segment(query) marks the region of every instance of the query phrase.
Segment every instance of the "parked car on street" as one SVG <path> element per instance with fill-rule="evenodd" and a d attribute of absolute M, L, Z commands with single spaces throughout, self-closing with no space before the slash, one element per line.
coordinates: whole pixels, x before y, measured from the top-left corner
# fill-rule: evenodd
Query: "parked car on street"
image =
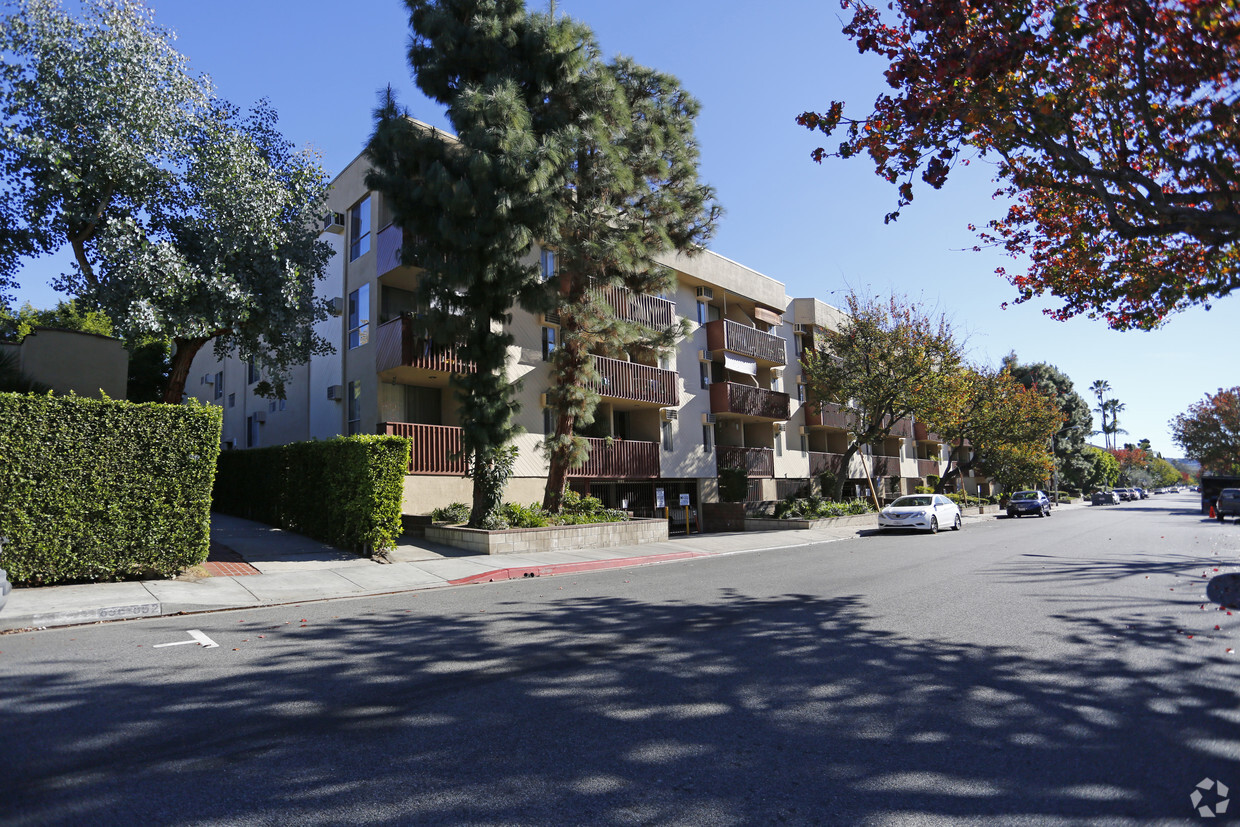
<path fill-rule="evenodd" d="M 1128 502 L 1139 498 L 1133 489 L 1127 488 L 1116 488 L 1115 491 L 1118 495 L 1122 503 L 1123 502 Z"/>
<path fill-rule="evenodd" d="M 900 497 L 881 510 L 878 517 L 878 528 L 905 528 L 925 530 L 935 533 L 942 527 L 950 527 L 954 530 L 960 530 L 962 523 L 961 514 L 958 506 L 945 496 L 937 494 L 920 494 Z"/>
<path fill-rule="evenodd" d="M 1113 490 L 1111 491 L 1098 491 L 1093 493 L 1091 497 L 1091 504 L 1096 506 L 1099 505 L 1118 505 L 1121 501 L 1119 495 Z"/>
<path fill-rule="evenodd" d="M 1138 487 L 1133 489 L 1137 494 L 1139 499 L 1146 499 L 1149 497 L 1149 493 L 1145 488 Z"/>
<path fill-rule="evenodd" d="M 1218 521 L 1222 522 L 1226 516 L 1230 516 L 1240 519 L 1240 488 L 1224 488 L 1220 492 L 1215 505 L 1215 511 Z"/>
<path fill-rule="evenodd" d="M 1038 490 L 1015 491 L 1011 496 L 1006 510 L 1009 517 L 1018 517 L 1026 515 L 1036 515 L 1044 517 L 1049 517 L 1051 510 L 1051 504 L 1048 496 L 1045 492 Z"/>

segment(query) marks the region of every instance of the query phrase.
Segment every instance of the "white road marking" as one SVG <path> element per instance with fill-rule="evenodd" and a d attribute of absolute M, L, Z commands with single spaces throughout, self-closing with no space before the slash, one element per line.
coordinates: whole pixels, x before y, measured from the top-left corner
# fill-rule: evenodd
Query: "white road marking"
<path fill-rule="evenodd" d="M 171 646 L 190 644 L 196 644 L 200 645 L 204 648 L 218 648 L 218 644 L 213 641 L 207 636 L 199 630 L 187 630 L 192 639 L 160 644 L 155 644 L 152 648 L 159 648 Z"/>

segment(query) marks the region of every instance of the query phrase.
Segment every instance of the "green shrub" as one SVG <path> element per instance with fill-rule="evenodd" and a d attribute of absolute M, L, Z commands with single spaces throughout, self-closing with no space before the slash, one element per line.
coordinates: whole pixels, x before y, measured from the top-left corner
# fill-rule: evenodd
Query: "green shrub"
<path fill-rule="evenodd" d="M 461 502 L 453 502 L 447 506 L 439 508 L 433 509 L 430 516 L 433 522 L 441 522 L 455 524 L 465 523 L 469 519 L 470 513 L 470 506 Z"/>
<path fill-rule="evenodd" d="M 162 404 L 0 393 L 0 536 L 7 537 L 0 563 L 15 584 L 35 585 L 173 575 L 206 559 L 209 547 L 211 489 L 219 449 L 221 410 L 212 406 Z"/>
<path fill-rule="evenodd" d="M 915 487 L 914 493 L 919 494 L 934 494 L 934 487 L 929 485 L 921 485 Z"/>
<path fill-rule="evenodd" d="M 776 505 L 773 516 L 778 519 L 819 519 L 873 513 L 874 509 L 867 500 L 857 499 L 835 502 L 818 497 L 811 497 L 802 499 L 787 498 Z"/>
<path fill-rule="evenodd" d="M 929 474 L 925 476 L 927 486 L 931 489 L 930 494 L 937 488 L 941 481 L 941 476 L 934 474 Z"/>
<path fill-rule="evenodd" d="M 544 527 L 552 524 L 552 518 L 536 503 L 528 506 L 512 503 L 504 503 L 498 513 L 510 528 L 523 528 Z"/>
<path fill-rule="evenodd" d="M 369 554 L 393 547 L 402 530 L 403 481 L 411 452 L 408 439 L 391 436 L 351 436 L 220 454 L 213 499 L 213 509 L 282 528 L 343 548 Z"/>

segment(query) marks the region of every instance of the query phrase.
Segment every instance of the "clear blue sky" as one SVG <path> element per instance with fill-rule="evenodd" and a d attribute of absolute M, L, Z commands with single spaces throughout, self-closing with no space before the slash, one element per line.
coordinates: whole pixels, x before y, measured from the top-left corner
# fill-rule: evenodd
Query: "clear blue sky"
<path fill-rule="evenodd" d="M 812 296 L 837 305 L 849 288 L 902 293 L 948 313 L 967 335 L 973 360 L 994 365 L 1013 349 L 1022 361 L 1047 361 L 1064 371 L 1093 406 L 1087 387 L 1096 379 L 1106 379 L 1126 408 L 1119 421 L 1131 442 L 1146 437 L 1168 458 L 1182 455 L 1170 438 L 1167 421 L 1216 388 L 1238 384 L 1229 360 L 1217 358 L 1238 309 L 1233 298 L 1177 316 L 1164 328 L 1151 333 L 1116 333 L 1087 318 L 1057 323 L 1040 312 L 1053 303 L 1003 307 L 1016 293 L 994 270 L 1001 265 L 1018 272 L 1021 265 L 992 252 L 975 253 L 968 223 L 983 224 L 1002 210 L 991 198 L 990 165 L 976 162 L 937 193 L 923 187 L 895 225 L 883 225 L 883 215 L 895 207 L 895 194 L 862 159 L 814 164 L 808 157 L 817 140 L 794 122 L 795 115 L 844 98 L 859 115 L 882 89 L 882 63 L 863 56 L 840 34 L 842 12 L 833 0 L 787 0 L 766 4 L 725 0 L 558 0 L 556 9 L 592 26 L 606 56 L 622 53 L 678 77 L 704 105 L 698 125 L 703 178 L 715 187 L 726 212 L 711 248 L 784 283 L 792 297 Z M 309 0 L 214 0 L 204 3 L 148 0 L 197 70 L 211 74 L 221 95 L 244 107 L 265 96 L 274 104 L 289 139 L 317 149 L 329 174 L 335 175 L 359 153 L 369 134 L 377 92 L 390 83 L 417 118 L 448 128 L 442 109 L 416 92 L 405 59 L 409 25 L 403 3 L 387 0 L 352 2 Z M 63 256 L 29 263 L 18 299 L 49 307 L 58 298 L 44 283 L 70 261 Z"/>

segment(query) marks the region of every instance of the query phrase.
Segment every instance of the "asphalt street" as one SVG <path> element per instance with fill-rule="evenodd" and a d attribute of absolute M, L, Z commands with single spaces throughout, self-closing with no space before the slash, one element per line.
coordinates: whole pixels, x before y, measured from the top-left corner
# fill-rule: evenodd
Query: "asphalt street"
<path fill-rule="evenodd" d="M 1223 609 L 1240 568 L 1240 526 L 1204 520 L 1187 493 L 1116 506 L 1056 511 L 1051 518 L 989 519 L 936 535 L 873 533 L 815 547 L 369 598 L 136 621 L 0 636 L 0 821 L 6 824 L 971 824 L 1190 823 L 1203 821 L 1189 797 L 1198 789 L 1200 806 L 1219 807 L 1218 781 L 1240 792 L 1240 609 Z"/>

